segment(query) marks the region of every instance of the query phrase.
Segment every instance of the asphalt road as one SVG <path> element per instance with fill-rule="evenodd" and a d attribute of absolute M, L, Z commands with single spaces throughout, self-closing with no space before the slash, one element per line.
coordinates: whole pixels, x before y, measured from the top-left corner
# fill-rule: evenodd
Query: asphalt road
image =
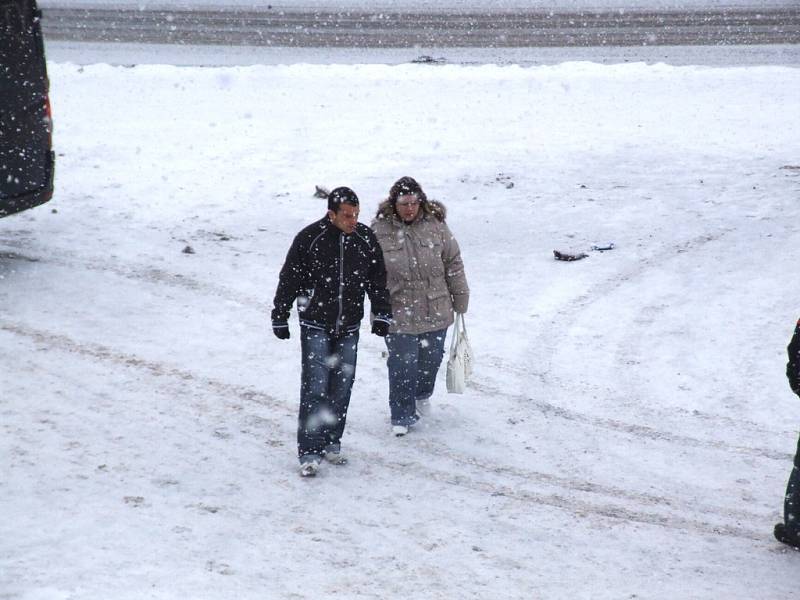
<path fill-rule="evenodd" d="M 518 11 L 497 13 L 374 12 L 290 12 L 265 9 L 256 11 L 234 9 L 206 10 L 163 10 L 46 8 L 42 21 L 46 39 L 55 41 L 311 48 L 497 48 L 694 46 L 800 44 L 800 6 L 787 8 L 671 11 L 629 10 L 625 11 L 585 12 Z"/>

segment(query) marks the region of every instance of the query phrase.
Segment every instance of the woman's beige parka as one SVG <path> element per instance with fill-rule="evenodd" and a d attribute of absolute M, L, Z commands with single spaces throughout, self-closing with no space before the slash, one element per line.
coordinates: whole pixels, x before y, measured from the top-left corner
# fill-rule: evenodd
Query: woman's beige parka
<path fill-rule="evenodd" d="M 403 223 L 397 216 L 391 203 L 386 199 L 380 206 L 372 227 L 382 248 L 387 274 L 387 287 L 390 293 L 393 319 L 389 332 L 417 335 L 446 328 L 454 322 L 454 312 L 465 313 L 468 307 L 469 290 L 458 244 L 445 221 L 446 211 L 442 204 L 434 201 L 426 201 L 421 204 L 417 218 L 410 224 Z"/>

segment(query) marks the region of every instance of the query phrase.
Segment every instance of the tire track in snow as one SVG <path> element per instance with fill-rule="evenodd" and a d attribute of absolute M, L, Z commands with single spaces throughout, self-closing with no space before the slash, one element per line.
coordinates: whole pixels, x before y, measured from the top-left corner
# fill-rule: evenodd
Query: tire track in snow
<path fill-rule="evenodd" d="M 635 331 L 631 329 L 620 338 L 615 355 L 615 363 L 619 368 L 623 368 L 630 356 L 642 356 L 642 348 L 645 340 L 655 339 L 649 334 L 656 321 L 656 315 L 660 314 L 666 307 L 658 301 L 644 303 L 636 309 L 636 314 L 630 320 L 638 325 Z M 793 437 L 797 432 L 789 430 L 769 430 L 750 421 L 715 415 L 713 420 L 708 418 L 708 413 L 670 406 L 670 412 L 680 413 L 691 418 L 710 422 L 722 423 L 736 431 L 745 430 L 757 434 L 760 438 L 774 439 L 781 434 L 787 437 Z M 653 404 L 647 401 L 647 386 L 639 373 L 633 373 L 621 380 L 617 394 L 640 401 L 644 398 L 646 404 Z M 719 397 L 724 397 L 726 392 L 719 392 Z M 786 454 L 790 461 L 793 455 Z M 643 334 L 643 330 L 647 330 L 647 335 Z"/>
<path fill-rule="evenodd" d="M 649 333 L 663 312 L 671 308 L 658 295 L 650 292 L 642 295 L 640 304 L 636 308 L 636 313 L 631 315 L 630 322 L 636 324 L 637 330 L 629 328 L 617 344 L 615 359 L 616 364 L 622 367 L 629 356 L 639 356 L 643 354 L 640 350 L 647 341 L 657 338 Z M 671 406 L 669 412 L 680 412 L 695 419 L 722 423 L 737 431 L 744 429 L 768 439 L 775 439 L 779 436 L 795 438 L 798 432 L 794 429 L 770 429 L 747 420 L 693 410 L 689 411 L 683 408 Z M 626 377 L 620 383 L 625 397 L 639 399 L 643 397 L 647 399 L 647 384 L 638 373 L 633 377 Z M 796 234 L 796 227 L 782 223 L 776 223 L 772 217 L 761 217 L 772 223 L 766 236 L 771 237 L 778 232 L 782 239 L 788 239 Z M 739 358 L 746 361 L 749 367 L 748 372 L 755 372 L 757 368 L 752 366 L 754 362 L 752 353 L 746 353 Z M 723 388 L 717 391 L 713 396 L 724 398 L 730 396 L 731 392 Z M 735 238 L 728 243 L 734 247 L 743 247 L 748 244 L 740 241 L 737 245 Z M 740 229 L 731 227 L 725 233 L 740 233 Z M 791 460 L 793 454 L 788 453 L 783 456 Z M 708 260 L 715 260 L 713 256 Z"/>
<path fill-rule="evenodd" d="M 546 494 L 514 488 L 434 469 L 415 463 L 401 463 L 389 460 L 377 453 L 362 452 L 373 463 L 380 463 L 387 467 L 422 478 L 464 488 L 498 497 L 504 497 L 521 503 L 548 506 L 581 516 L 593 515 L 621 521 L 637 523 L 682 531 L 745 539 L 753 541 L 768 541 L 770 536 L 761 531 L 730 525 L 716 525 L 710 522 L 672 514 L 664 515 L 642 510 L 634 510 L 613 504 L 586 501 L 557 494 Z M 747 515 L 752 519 L 766 521 L 767 517 L 760 515 Z"/>
<path fill-rule="evenodd" d="M 668 261 L 676 256 L 718 240 L 736 229 L 727 227 L 713 233 L 702 234 L 676 244 L 665 245 L 657 249 L 650 255 L 641 258 L 625 271 L 619 272 L 608 278 L 591 285 L 586 291 L 575 298 L 551 316 L 551 323 L 544 326 L 537 337 L 537 345 L 552 349 L 547 355 L 551 357 L 556 353 L 551 340 L 560 339 L 554 332 L 567 330 L 569 324 L 575 322 L 575 315 L 583 311 L 598 298 L 604 298 L 622 287 L 626 284 L 638 278 L 654 265 Z M 552 358 L 540 376 L 546 381 L 549 377 L 552 369 Z"/>
<path fill-rule="evenodd" d="M 673 418 L 677 415 L 685 419 L 701 420 L 711 424 L 721 424 L 738 429 L 746 429 L 751 432 L 767 437 L 772 437 L 781 434 L 788 436 L 796 435 L 796 431 L 788 429 L 784 430 L 772 429 L 756 422 L 698 410 L 691 410 L 678 406 L 670 407 L 669 415 L 662 411 L 654 410 L 648 403 L 637 406 L 638 413 L 651 421 L 666 421 Z M 622 396 L 617 389 L 604 388 L 585 381 L 578 383 L 555 376 L 551 373 L 546 376 L 532 369 L 510 363 L 501 358 L 487 355 L 486 359 L 490 365 L 503 371 L 530 378 L 532 376 L 537 377 L 545 384 L 556 384 L 558 388 L 582 395 L 594 394 L 609 397 L 616 395 Z M 526 405 L 535 400 L 527 398 L 523 401 Z M 555 406 L 549 403 L 544 403 L 549 407 Z M 475 387 L 471 382 L 469 387 Z"/>
<path fill-rule="evenodd" d="M 599 503 L 561 495 L 532 492 L 435 469 L 416 463 L 409 470 L 409 463 L 402 463 L 388 459 L 383 454 L 360 450 L 360 455 L 376 463 L 404 473 L 479 492 L 523 502 L 555 507 L 578 515 L 588 514 L 682 530 L 691 530 L 704 534 L 723 535 L 758 540 L 765 537 L 757 532 L 738 527 L 715 525 L 707 521 L 692 519 L 672 514 L 667 515 L 632 509 L 609 503 Z M 197 385 L 216 393 L 281 411 L 287 417 L 295 418 L 295 411 L 270 395 L 252 388 L 228 383 L 197 375 L 190 371 L 147 360 L 93 343 L 81 343 L 61 334 L 35 329 L 24 325 L 0 321 L 0 330 L 29 339 L 37 344 L 60 351 L 79 355 L 101 362 L 110 362 L 120 366 L 142 370 L 155 377 L 170 377 L 183 383 Z M 662 506 L 673 509 L 697 510 L 730 521 L 731 517 L 754 522 L 767 519 L 767 516 L 716 507 L 709 507 L 603 485 L 495 464 L 472 457 L 465 457 L 445 447 L 426 442 L 422 446 L 422 454 L 432 454 L 460 465 L 498 476 L 511 476 L 527 482 L 534 481 L 573 492 L 602 495 L 647 506 Z M 277 420 L 259 418 L 278 432 L 284 429 Z M 361 433 L 376 439 L 375 435 L 356 428 Z"/>
<path fill-rule="evenodd" d="M 611 418 L 596 417 L 521 395 L 508 394 L 490 385 L 470 382 L 470 387 L 487 396 L 494 397 L 504 397 L 526 406 L 534 408 L 546 415 L 580 423 L 596 428 L 601 428 L 623 433 L 644 439 L 664 441 L 678 445 L 702 448 L 709 448 L 775 460 L 784 461 L 791 460 L 793 455 L 788 453 L 765 448 L 732 445 L 718 440 L 704 440 L 684 435 L 667 432 L 648 426 L 635 424 Z"/>
<path fill-rule="evenodd" d="M 552 320 L 537 337 L 536 345 L 551 349 L 546 355 L 551 357 L 557 354 L 558 349 L 547 343 L 551 339 L 560 339 L 555 333 L 569 328 L 576 320 L 576 315 L 584 311 L 599 298 L 606 298 L 627 283 L 641 276 L 654 265 L 668 261 L 687 252 L 697 250 L 709 243 L 717 241 L 737 229 L 731 227 L 724 227 L 715 232 L 698 235 L 682 242 L 664 247 L 641 259 L 628 270 L 596 283 L 552 316 Z M 717 440 L 704 440 L 661 430 L 653 427 L 626 422 L 615 419 L 596 417 L 546 402 L 535 400 L 525 396 L 508 394 L 495 387 L 479 384 L 471 384 L 472 387 L 483 393 L 512 399 L 525 406 L 533 406 L 546 414 L 594 426 L 622 432 L 646 439 L 660 440 L 682 445 L 713 448 L 781 461 L 791 460 L 792 455 L 766 448 L 733 445 Z M 574 384 L 564 385 L 564 380 L 553 374 L 553 361 L 550 357 L 548 364 L 537 374 L 544 384 L 550 384 L 562 390 L 574 389 Z M 742 423 L 720 415 L 705 413 L 704 419 L 723 422 L 739 427 Z M 760 433 L 774 435 L 774 433 L 749 422 L 750 427 Z M 648 412 L 646 406 L 636 408 Z M 684 409 L 686 415 L 695 415 Z"/>
<path fill-rule="evenodd" d="M 224 298 L 245 306 L 250 306 L 263 313 L 269 312 L 269 305 L 251 296 L 239 293 L 225 286 L 204 282 L 187 276 L 149 267 L 129 265 L 123 263 L 100 260 L 96 258 L 83 259 L 73 253 L 64 252 L 63 256 L 72 256 L 71 260 L 55 256 L 51 253 L 44 256 L 31 256 L 12 252 L 14 259 L 29 262 L 51 264 L 68 268 L 82 268 L 93 271 L 110 273 L 127 279 L 165 285 Z M 602 419 L 555 405 L 519 396 L 515 396 L 490 388 L 481 389 L 473 385 L 479 391 L 513 399 L 527 407 L 534 406 L 541 412 L 571 421 L 582 422 L 650 439 L 657 439 L 692 445 L 696 447 L 711 447 L 721 449 L 741 448 L 741 452 L 786 461 L 787 454 L 758 448 L 736 447 L 729 446 L 722 442 L 709 442 L 686 436 L 680 436 L 647 426 L 627 423 L 615 420 Z M 674 246 L 677 252 L 684 252 L 699 240 L 704 243 L 718 239 L 722 234 L 716 237 L 704 235 Z M 496 357 L 486 357 L 509 370 L 515 368 Z M 560 381 L 552 377 L 548 371 L 538 375 L 545 382 Z M 587 303 L 596 292 L 590 291 L 580 297 Z M 618 287 L 623 284 L 616 278 L 605 283 Z M 708 414 L 707 419 L 721 420 L 730 418 Z M 775 433 L 759 427 L 758 432 L 771 435 Z M 636 270 L 637 276 L 646 269 L 642 264 Z M 0 238 L 3 243 L 9 244 L 9 240 Z M 651 258 L 641 261 L 650 264 Z M 529 375 L 529 370 L 518 369 Z M 628 275 L 626 281 L 634 275 Z M 733 230 L 727 229 L 725 233 Z"/>
<path fill-rule="evenodd" d="M 445 458 L 455 463 L 481 469 L 482 471 L 511 476 L 527 481 L 533 481 L 578 492 L 595 493 L 632 501 L 644 505 L 666 507 L 681 510 L 697 511 L 711 515 L 724 514 L 732 519 L 740 519 L 752 522 L 765 519 L 765 515 L 739 509 L 731 509 L 702 503 L 695 500 L 684 500 L 623 489 L 618 487 L 594 483 L 586 480 L 556 476 L 551 474 L 507 465 L 502 465 L 473 456 L 457 452 L 445 445 L 426 438 L 414 438 L 427 454 Z M 491 398 L 502 397 L 528 406 L 533 405 L 542 412 L 548 415 L 596 426 L 604 425 L 603 420 L 520 395 L 512 395 L 487 386 L 470 382 L 469 387 Z M 639 428 L 647 430 L 651 435 L 639 435 L 649 439 L 663 439 L 659 430 L 631 424 L 623 424 L 621 426 L 607 428 L 627 434 L 632 434 L 631 428 Z M 749 453 L 759 456 L 763 449 L 742 447 Z M 715 449 L 719 448 L 701 440 L 691 439 L 698 446 L 707 445 Z M 676 439 L 668 440 L 674 443 L 683 444 L 683 438 L 675 435 Z M 791 461 L 792 455 L 786 454 L 783 458 Z M 728 447 L 721 443 L 726 451 Z M 782 456 L 776 452 L 774 456 Z"/>
<path fill-rule="evenodd" d="M 102 362 L 107 362 L 144 371 L 155 377 L 169 377 L 196 384 L 223 396 L 231 396 L 246 401 L 256 402 L 272 409 L 279 410 L 288 415 L 294 416 L 294 411 L 289 409 L 285 404 L 264 392 L 245 386 L 223 382 L 196 374 L 190 371 L 155 361 L 143 359 L 135 355 L 121 352 L 100 344 L 79 342 L 65 335 L 32 328 L 24 325 L 0 321 L 0 330 L 5 331 L 29 339 L 37 344 L 68 353 L 79 355 Z M 278 421 L 272 421 L 274 425 L 278 427 Z"/>
<path fill-rule="evenodd" d="M 697 502 L 633 491 L 613 486 L 595 483 L 589 481 L 563 477 L 541 472 L 509 466 L 496 464 L 470 456 L 460 454 L 443 445 L 424 439 L 419 445 L 426 453 L 445 458 L 455 463 L 499 475 L 509 476 L 527 481 L 533 481 L 572 491 L 601 495 L 633 502 L 646 507 L 663 507 L 675 510 L 689 510 L 715 516 L 723 515 L 729 520 L 743 520 L 752 522 L 765 519 L 765 515 L 755 513 L 739 509 L 729 509 L 722 507 L 702 504 Z"/>
<path fill-rule="evenodd" d="M 126 279 L 164 285 L 227 299 L 242 305 L 254 307 L 260 311 L 270 311 L 271 305 L 252 296 L 235 291 L 228 287 L 199 280 L 190 276 L 148 266 L 127 264 L 117 261 L 102 260 L 95 257 L 83 257 L 70 252 L 60 252 L 60 257 L 50 253 L 43 256 L 38 256 L 5 250 L 0 253 L 0 259 L 18 260 L 32 263 L 47 264 L 74 269 L 84 269 L 89 271 L 110 273 Z M 9 245 L 9 239 L 0 239 L 4 244 Z"/>

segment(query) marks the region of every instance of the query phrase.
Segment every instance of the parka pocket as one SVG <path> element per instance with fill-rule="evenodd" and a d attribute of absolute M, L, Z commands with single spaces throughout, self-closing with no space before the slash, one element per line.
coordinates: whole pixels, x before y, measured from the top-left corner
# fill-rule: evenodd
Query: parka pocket
<path fill-rule="evenodd" d="M 449 292 L 440 290 L 438 291 L 430 291 L 427 293 L 428 305 L 428 316 L 431 321 L 437 322 L 446 319 L 452 311 L 452 304 Z"/>
<path fill-rule="evenodd" d="M 389 280 L 401 280 L 408 279 L 410 268 L 403 241 L 399 242 L 393 240 L 381 244 L 386 271 Z"/>
<path fill-rule="evenodd" d="M 435 277 L 441 277 L 444 273 L 444 265 L 442 257 L 443 249 L 443 243 L 439 240 L 428 239 L 419 241 L 417 256 L 424 272 Z"/>

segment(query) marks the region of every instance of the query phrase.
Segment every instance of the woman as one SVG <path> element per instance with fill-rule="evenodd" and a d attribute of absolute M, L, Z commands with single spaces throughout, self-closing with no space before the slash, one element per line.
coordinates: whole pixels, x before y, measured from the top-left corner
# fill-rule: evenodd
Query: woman
<path fill-rule="evenodd" d="M 420 416 L 427 414 L 436 376 L 442 360 L 447 329 L 454 321 L 454 312 L 465 313 L 468 307 L 469 291 L 458 244 L 445 222 L 446 212 L 442 204 L 428 199 L 419 184 L 412 177 L 402 177 L 391 188 L 388 199 L 381 203 L 372 226 L 383 251 L 394 321 L 385 339 L 388 351 L 389 399 L 393 432 L 396 436 L 404 436 Z"/>

